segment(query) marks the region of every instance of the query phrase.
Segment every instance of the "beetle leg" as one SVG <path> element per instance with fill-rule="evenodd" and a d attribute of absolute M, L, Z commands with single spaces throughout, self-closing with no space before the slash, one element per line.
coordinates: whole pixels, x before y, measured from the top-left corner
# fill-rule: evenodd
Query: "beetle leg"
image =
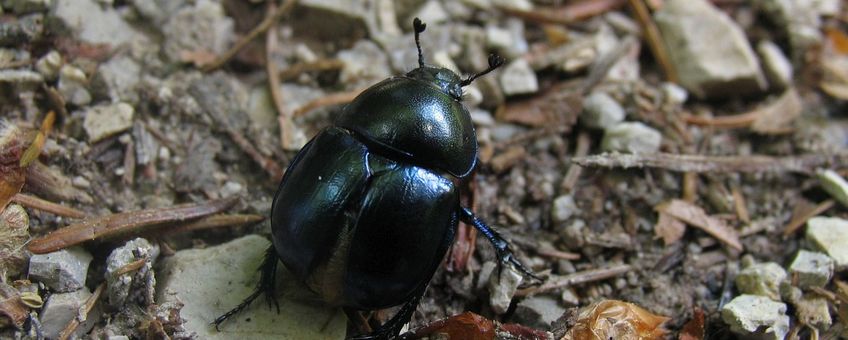
<path fill-rule="evenodd" d="M 278 261 L 276 251 L 272 244 L 266 251 L 263 261 L 259 268 L 260 274 L 260 280 L 252 293 L 237 306 L 224 314 L 216 318 L 212 323 L 215 327 L 216 331 L 219 331 L 219 325 L 229 318 L 245 309 L 257 298 L 264 293 L 269 305 L 269 309 L 273 304 L 279 314 L 279 305 L 274 293 L 276 277 L 276 272 Z"/>
<path fill-rule="evenodd" d="M 374 340 L 391 339 L 396 338 L 404 325 L 409 322 L 419 303 L 424 294 L 426 287 L 426 283 L 414 293 L 413 297 L 406 301 L 397 313 L 392 318 L 372 332 L 372 333 L 354 337 L 351 339 L 360 340 Z"/>
<path fill-rule="evenodd" d="M 460 207 L 460 217 L 463 222 L 474 225 L 490 242 L 495 249 L 499 262 L 499 271 L 503 264 L 511 264 L 523 274 L 539 282 L 544 281 L 531 271 L 516 258 L 512 252 L 507 241 L 495 230 L 473 214 L 471 210 L 465 207 Z"/>

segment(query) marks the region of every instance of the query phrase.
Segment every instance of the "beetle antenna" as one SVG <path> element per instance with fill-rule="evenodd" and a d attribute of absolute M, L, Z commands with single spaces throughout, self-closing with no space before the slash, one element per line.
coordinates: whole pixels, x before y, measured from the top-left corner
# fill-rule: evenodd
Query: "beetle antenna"
<path fill-rule="evenodd" d="M 426 29 L 426 24 L 421 21 L 417 16 L 413 21 L 413 25 L 415 37 L 415 41 L 418 52 L 418 62 L 420 67 L 424 67 L 424 60 L 422 50 L 419 39 L 419 35 Z"/>
<path fill-rule="evenodd" d="M 505 63 L 505 59 L 495 54 L 490 54 L 488 58 L 488 62 L 489 66 L 486 70 L 473 75 L 461 81 L 460 86 L 463 87 L 468 85 L 476 79 L 492 71 L 501 66 Z"/>

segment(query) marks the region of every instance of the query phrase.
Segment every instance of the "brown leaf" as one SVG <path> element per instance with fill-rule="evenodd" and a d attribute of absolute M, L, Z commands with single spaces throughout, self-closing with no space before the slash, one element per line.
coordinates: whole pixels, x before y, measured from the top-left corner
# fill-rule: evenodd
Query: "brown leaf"
<path fill-rule="evenodd" d="M 848 55 L 848 35 L 844 32 L 835 26 L 831 26 L 825 29 L 826 33 L 827 39 L 834 51 L 840 54 L 844 55 Z"/>
<path fill-rule="evenodd" d="M 674 199 L 659 205 L 654 209 L 659 212 L 668 214 L 704 231 L 733 248 L 742 251 L 743 247 L 739 239 L 738 232 L 727 225 L 723 220 L 707 215 L 703 209 L 691 203 L 678 199 Z"/>
<path fill-rule="evenodd" d="M 29 217 L 24 208 L 16 204 L 12 204 L 0 212 L 0 282 L 6 278 L 2 276 L 10 277 L 19 275 L 26 267 L 28 257 L 24 249 L 26 242 L 30 239 L 29 228 Z"/>
<path fill-rule="evenodd" d="M 792 127 L 791 124 L 801 114 L 802 108 L 801 100 L 795 90 L 790 88 L 786 91 L 776 100 L 765 107 L 758 109 L 760 113 L 752 123 L 751 128 L 754 132 L 765 134 L 776 134 L 790 132 Z"/>
<path fill-rule="evenodd" d="M 447 338 L 452 339 L 487 340 L 495 339 L 495 326 L 492 321 L 477 314 L 470 312 L 466 312 L 446 319 L 436 321 L 414 331 L 412 337 L 414 340 L 439 334 L 447 335 Z"/>
<path fill-rule="evenodd" d="M 503 109 L 497 112 L 496 118 L 502 121 L 537 127 L 566 126 L 570 127 L 574 125 L 581 110 L 583 97 L 580 91 L 574 87 L 575 83 L 562 83 L 528 99 L 508 103 Z"/>
<path fill-rule="evenodd" d="M 679 340 L 699 340 L 704 339 L 705 335 L 705 317 L 704 312 L 702 309 L 695 307 L 692 319 L 686 323 L 681 331 L 679 336 Z"/>
<path fill-rule="evenodd" d="M 615 300 L 602 300 L 581 310 L 574 325 L 562 339 L 567 340 L 600 339 L 622 339 L 626 340 L 661 339 L 667 331 L 661 325 L 671 318 L 654 314 L 639 306 L 631 303 Z"/>
<path fill-rule="evenodd" d="M 28 315 L 28 309 L 21 299 L 18 291 L 14 288 L 1 281 L 0 282 L 0 316 L 4 316 L 8 319 L 0 318 L 0 328 L 9 323 L 20 329 L 23 325 Z"/>
<path fill-rule="evenodd" d="M 681 221 L 666 213 L 660 212 L 657 224 L 655 225 L 654 230 L 656 236 L 663 239 L 665 245 L 668 246 L 680 240 L 684 234 L 685 230 L 685 224 Z"/>

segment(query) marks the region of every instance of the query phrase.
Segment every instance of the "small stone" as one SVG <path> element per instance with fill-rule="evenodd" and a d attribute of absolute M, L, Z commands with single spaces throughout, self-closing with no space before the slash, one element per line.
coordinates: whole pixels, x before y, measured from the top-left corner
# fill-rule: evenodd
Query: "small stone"
<path fill-rule="evenodd" d="M 83 71 L 76 67 L 71 65 L 66 64 L 61 67 L 59 74 L 59 79 L 57 87 L 58 91 L 63 95 L 67 102 L 77 106 L 83 106 L 89 104 L 93 98 L 86 87 L 88 82 L 87 77 Z"/>
<path fill-rule="evenodd" d="M 339 52 L 337 56 L 343 63 L 339 81 L 354 87 L 360 87 L 372 84 L 376 82 L 384 79 L 391 75 L 387 56 L 379 46 L 370 40 L 360 40 L 350 49 Z"/>
<path fill-rule="evenodd" d="M 107 300 L 112 307 L 119 308 L 127 303 L 131 292 L 143 293 L 131 298 L 134 302 L 141 302 L 141 306 L 153 303 L 155 280 L 152 267 L 159 254 L 159 245 L 153 245 L 144 238 L 136 238 L 113 250 L 107 258 L 106 264 Z M 117 274 L 129 264 L 144 258 L 144 264 L 138 269 L 128 273 Z M 141 287 L 141 289 L 130 289 L 133 287 Z"/>
<path fill-rule="evenodd" d="M 89 138 L 89 142 L 96 142 L 105 138 L 126 130 L 132 127 L 134 111 L 133 107 L 125 103 L 116 103 L 96 106 L 88 108 L 85 115 L 83 126 Z"/>
<path fill-rule="evenodd" d="M 79 315 L 79 310 L 85 303 L 91 294 L 87 288 L 83 288 L 69 293 L 57 293 L 50 295 L 43 308 L 40 315 L 41 330 L 45 338 L 52 339 L 56 339 L 59 334 L 71 320 Z M 78 327 L 75 333 L 78 337 L 88 332 L 97 322 L 99 313 L 89 313 L 87 318 L 83 324 Z"/>
<path fill-rule="evenodd" d="M 54 0 L 7 0 L 3 2 L 3 9 L 8 10 L 9 8 L 13 12 L 17 14 L 21 14 L 48 10 L 52 5 Z"/>
<path fill-rule="evenodd" d="M 817 175 L 823 189 L 844 206 L 848 207 L 848 182 L 844 178 L 834 171 L 829 169 L 827 170 L 819 171 Z"/>
<path fill-rule="evenodd" d="M 417 17 L 423 22 L 429 25 L 432 24 L 434 25 L 442 23 L 448 20 L 449 16 L 440 2 L 435 0 L 429 0 L 424 3 L 411 17 L 406 20 L 411 23 L 413 19 Z"/>
<path fill-rule="evenodd" d="M 674 83 L 666 82 L 661 85 L 661 88 L 664 95 L 665 101 L 670 104 L 679 105 L 685 103 L 688 98 L 688 91 L 684 88 Z"/>
<path fill-rule="evenodd" d="M 765 89 L 766 83 L 757 59 L 742 29 L 729 17 L 706 0 L 671 0 L 665 2 L 661 9 L 655 13 L 654 18 L 667 46 L 671 61 L 679 76 L 680 84 L 698 97 L 724 97 L 758 93 Z"/>
<path fill-rule="evenodd" d="M 482 265 L 478 274 L 478 278 L 475 287 L 476 290 L 481 290 L 486 287 L 489 283 L 492 275 L 497 267 L 497 263 L 493 261 L 487 261 Z"/>
<path fill-rule="evenodd" d="M 218 332 L 208 323 L 236 306 L 253 291 L 259 279 L 258 268 L 271 242 L 257 235 L 249 235 L 224 244 L 203 249 L 189 249 L 179 251 L 174 255 L 163 260 L 156 274 L 158 282 L 156 303 L 161 305 L 174 304 L 182 301 L 184 305 L 179 313 L 179 317 L 185 320 L 182 324 L 187 334 L 196 333 L 195 337 L 201 339 L 231 339 L 264 337 L 270 334 L 277 338 L 290 339 L 341 339 L 345 337 L 347 321 L 340 309 L 336 309 L 312 302 L 316 297 L 280 264 L 276 278 L 280 312 L 264 307 L 259 301 L 237 315 Z"/>
<path fill-rule="evenodd" d="M 824 252 L 834 260 L 837 271 L 848 269 L 848 221 L 840 218 L 820 217 L 813 217 L 807 221 L 806 240 L 815 247 Z"/>
<path fill-rule="evenodd" d="M 554 222 L 562 223 L 566 221 L 576 213 L 580 211 L 575 202 L 572 195 L 563 195 L 554 199 L 553 204 L 552 202 L 551 216 Z"/>
<path fill-rule="evenodd" d="M 44 77 L 39 73 L 28 70 L 10 69 L 6 69 L 4 70 L 0 70 L 0 83 L 10 83 L 19 86 L 23 85 L 24 86 L 31 86 L 40 83 L 44 81 Z"/>
<path fill-rule="evenodd" d="M 219 192 L 221 197 L 224 198 L 237 195 L 243 190 L 243 185 L 237 182 L 233 181 L 227 181 L 221 188 Z"/>
<path fill-rule="evenodd" d="M 138 63 L 128 56 L 116 56 L 99 66 L 97 76 L 98 79 L 102 80 L 106 87 L 105 92 L 112 101 L 122 101 L 132 104 L 138 102 L 138 94 L 136 88 L 141 77 L 141 68 Z"/>
<path fill-rule="evenodd" d="M 208 0 L 200 0 L 191 5 L 182 7 L 167 20 L 162 29 L 165 38 L 164 51 L 171 61 L 182 61 L 184 53 L 197 52 L 204 52 L 219 55 L 226 51 L 234 39 L 234 20 L 227 16 L 220 2 Z"/>
<path fill-rule="evenodd" d="M 485 31 L 486 35 L 486 42 L 488 47 L 499 51 L 506 50 L 513 44 L 513 39 L 512 35 L 509 30 L 493 25 L 487 26 Z"/>
<path fill-rule="evenodd" d="M 533 4 L 528 0 L 491 0 L 492 6 L 497 7 L 502 7 L 528 11 L 533 9 Z"/>
<path fill-rule="evenodd" d="M 790 266 L 789 271 L 794 279 L 797 277 L 799 287 L 805 289 L 812 287 L 823 287 L 828 283 L 833 275 L 834 267 L 834 263 L 832 259 L 825 254 L 803 250 L 800 250 Z"/>
<path fill-rule="evenodd" d="M 735 280 L 737 288 L 744 294 L 764 296 L 776 301 L 780 301 L 780 283 L 787 278 L 786 271 L 779 265 L 773 262 L 754 264 L 744 269 L 737 275 Z"/>
<path fill-rule="evenodd" d="M 730 327 L 731 331 L 742 336 L 759 336 L 765 339 L 783 340 L 789 329 L 789 317 L 785 314 L 787 307 L 785 303 L 773 301 L 766 297 L 754 295 L 739 295 L 723 307 L 721 312 L 722 318 Z"/>
<path fill-rule="evenodd" d="M 793 67 L 790 61 L 777 45 L 771 41 L 763 40 L 757 46 L 757 51 L 762 61 L 765 74 L 773 88 L 780 89 L 784 89 L 788 87 L 792 84 L 793 72 Z"/>
<path fill-rule="evenodd" d="M 831 316 L 829 311 L 828 302 L 825 298 L 817 296 L 805 295 L 804 296 L 791 302 L 795 309 L 795 314 L 801 323 L 802 324 L 811 326 L 823 331 L 829 329 L 832 324 Z"/>
<path fill-rule="evenodd" d="M 602 148 L 604 151 L 628 153 L 636 154 L 643 153 L 653 153 L 658 152 L 662 138 L 661 134 L 655 129 L 639 122 L 621 122 L 605 130 L 604 136 L 602 140 Z"/>
<path fill-rule="evenodd" d="M 622 106 L 614 99 L 604 92 L 594 92 L 585 99 L 584 104 L 583 112 L 580 117 L 581 122 L 590 128 L 603 129 L 609 128 L 624 120 L 626 114 Z"/>
<path fill-rule="evenodd" d="M 35 67 L 38 72 L 47 80 L 54 80 L 58 77 L 60 70 L 64 63 L 64 62 L 60 53 L 54 50 L 52 50 L 37 60 Z"/>
<path fill-rule="evenodd" d="M 57 1 L 50 9 L 50 16 L 55 19 L 82 41 L 95 44 L 108 44 L 115 48 L 122 44 L 128 43 L 140 35 L 135 29 L 124 20 L 120 13 L 110 6 L 103 6 L 93 0 L 76 0 L 72 1 Z M 55 32 L 67 32 L 58 28 Z"/>
<path fill-rule="evenodd" d="M 495 269 L 489 280 L 489 293 L 490 291 L 489 301 L 492 308 L 496 314 L 505 314 L 509 308 L 513 297 L 518 287 L 523 280 L 523 275 L 507 266 L 503 266 L 499 269 Z"/>
<path fill-rule="evenodd" d="M 299 0 L 291 22 L 296 36 L 303 36 L 326 41 L 332 39 L 352 38 L 358 40 L 370 32 L 377 36 L 376 12 L 372 3 L 361 1 L 314 0 Z"/>
<path fill-rule="evenodd" d="M 112 336 L 107 336 L 106 340 L 130 340 L 130 338 L 128 336 L 124 335 L 110 335 Z"/>
<path fill-rule="evenodd" d="M 92 260 L 92 256 L 80 247 L 73 247 L 46 254 L 40 254 L 34 255 L 30 258 L 29 277 L 34 280 L 43 283 L 56 292 L 69 292 L 77 290 L 84 287 L 89 264 Z"/>
<path fill-rule="evenodd" d="M 552 323 L 565 313 L 565 308 L 559 306 L 556 299 L 548 296 L 533 296 L 522 301 L 516 306 L 515 315 L 516 320 L 522 324 L 541 329 L 547 329 L 551 328 Z"/>
<path fill-rule="evenodd" d="M 16 277 L 26 269 L 28 254 L 26 250 L 26 243 L 30 240 L 29 227 L 29 217 L 25 209 L 21 206 L 17 204 L 10 204 L 0 212 L 0 255 L 0 280 L 9 277 Z"/>
<path fill-rule="evenodd" d="M 538 81 L 535 73 L 528 63 L 525 59 L 517 59 L 505 67 L 500 76 L 500 84 L 504 94 L 508 96 L 534 93 L 538 91 Z"/>
<path fill-rule="evenodd" d="M 575 307 L 580 305 L 580 299 L 574 289 L 570 287 L 566 287 L 563 291 L 560 297 L 564 305 L 569 308 L 571 307 Z"/>

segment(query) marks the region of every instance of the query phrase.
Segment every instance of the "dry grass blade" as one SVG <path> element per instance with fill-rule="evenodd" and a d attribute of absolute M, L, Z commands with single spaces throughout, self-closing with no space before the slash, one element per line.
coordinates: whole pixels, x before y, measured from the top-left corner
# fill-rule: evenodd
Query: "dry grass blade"
<path fill-rule="evenodd" d="M 350 91 L 335 93 L 308 102 L 293 112 L 291 116 L 293 117 L 297 117 L 319 108 L 326 106 L 339 105 L 349 103 L 367 88 L 361 88 Z"/>
<path fill-rule="evenodd" d="M 212 62 L 202 67 L 202 71 L 209 72 L 218 68 L 228 61 L 250 42 L 267 30 L 271 28 L 276 21 L 283 15 L 287 13 L 293 7 L 297 1 L 295 0 L 288 0 L 273 12 L 269 15 L 259 24 L 227 51 Z"/>
<path fill-rule="evenodd" d="M 12 197 L 12 201 L 14 202 L 30 208 L 47 212 L 60 216 L 71 218 L 81 219 L 86 217 L 85 213 L 76 209 L 64 206 L 42 199 L 38 197 L 21 193 L 18 193 Z"/>
<path fill-rule="evenodd" d="M 810 218 L 817 216 L 833 207 L 835 205 L 835 201 L 831 199 L 828 199 L 813 207 L 802 207 L 792 214 L 794 215 L 788 224 L 784 228 L 783 236 L 788 236 L 800 229 Z"/>
<path fill-rule="evenodd" d="M 683 119 L 689 124 L 719 128 L 744 128 L 749 127 L 755 132 L 765 134 L 779 134 L 791 132 L 791 124 L 800 114 L 802 110 L 801 100 L 797 93 L 794 89 L 789 89 L 782 94 L 779 98 L 764 106 L 745 113 L 733 115 L 714 117 L 705 117 L 688 115 Z"/>
<path fill-rule="evenodd" d="M 659 168 L 673 171 L 705 173 L 711 172 L 732 173 L 769 173 L 792 172 L 811 174 L 815 173 L 816 169 L 833 165 L 848 164 L 848 154 L 810 154 L 794 156 L 778 157 L 759 155 L 735 156 L 715 156 L 660 153 L 648 154 L 610 154 L 606 153 L 584 157 L 574 157 L 570 161 L 585 167 L 628 168 Z"/>
<path fill-rule="evenodd" d="M 620 7 L 624 4 L 624 0 L 586 0 L 575 2 L 561 8 L 539 8 L 532 10 L 524 10 L 503 6 L 497 6 L 497 8 L 506 14 L 520 18 L 527 21 L 546 24 L 569 24 L 599 15 Z"/>
<path fill-rule="evenodd" d="M 284 70 L 279 72 L 279 79 L 284 81 L 293 79 L 306 72 L 315 71 L 325 71 L 341 69 L 344 65 L 344 61 L 337 59 L 320 59 L 313 62 L 306 62 L 294 64 Z"/>
<path fill-rule="evenodd" d="M 656 25 L 653 21 L 647 7 L 642 0 L 628 0 L 628 4 L 634 13 L 642 29 L 644 37 L 648 44 L 655 58 L 662 69 L 668 81 L 678 83 L 679 78 L 670 57 L 663 39 Z"/>
<path fill-rule="evenodd" d="M 661 204 L 655 208 L 659 213 L 664 213 L 683 221 L 690 225 L 694 226 L 717 238 L 717 239 L 733 248 L 742 251 L 743 247 L 740 241 L 738 232 L 730 227 L 721 220 L 711 216 L 707 215 L 703 209 L 691 203 L 679 199 L 675 199 Z"/>
<path fill-rule="evenodd" d="M 51 111 L 45 116 L 40 129 L 37 133 L 31 145 L 25 150 L 20 159 L 19 163 L 22 168 L 27 166 L 39 156 L 48 135 L 55 121 L 55 113 Z"/>
<path fill-rule="evenodd" d="M 33 253 L 41 254 L 55 251 L 84 242 L 99 239 L 113 238 L 121 235 L 136 234 L 146 231 L 148 227 L 160 224 L 180 222 L 218 213 L 232 206 L 236 201 L 235 197 L 213 200 L 201 203 L 184 204 L 162 209 L 152 209 L 122 213 L 89 219 L 54 231 L 44 237 L 33 240 L 27 248 Z"/>
<path fill-rule="evenodd" d="M 747 206 L 745 198 L 740 189 L 739 186 L 734 185 L 731 189 L 732 194 L 735 208 L 737 215 L 742 222 L 749 223 L 751 222 L 750 215 Z"/>
<path fill-rule="evenodd" d="M 58 340 L 69 340 L 81 322 L 80 319 L 85 320 L 90 312 L 94 307 L 105 288 L 105 282 L 99 285 L 92 294 L 80 308 L 78 315 L 72 319 L 60 333 L 57 337 Z"/>
<path fill-rule="evenodd" d="M 232 215 L 215 215 L 204 217 L 194 221 L 177 225 L 165 230 L 156 230 L 157 233 L 173 234 L 199 230 L 212 229 L 222 227 L 240 226 L 257 223 L 262 221 L 266 218 L 262 215 L 248 214 L 236 214 Z"/>
<path fill-rule="evenodd" d="M 602 280 L 614 277 L 628 272 L 632 270 L 631 265 L 619 265 L 608 268 L 596 269 L 588 270 L 564 276 L 549 278 L 545 283 L 540 286 L 523 289 L 516 292 L 516 296 L 522 297 L 538 294 L 573 285 Z"/>

